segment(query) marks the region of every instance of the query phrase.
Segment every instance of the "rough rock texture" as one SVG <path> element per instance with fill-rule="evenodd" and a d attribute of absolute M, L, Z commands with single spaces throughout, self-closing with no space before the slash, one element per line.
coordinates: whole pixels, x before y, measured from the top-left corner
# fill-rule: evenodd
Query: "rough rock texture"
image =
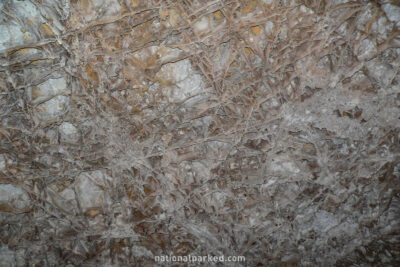
<path fill-rule="evenodd" d="M 10 184 L 1 184 L 0 187 L 0 206 L 2 211 L 20 213 L 24 212 L 28 210 L 30 204 L 30 200 L 29 197 L 25 191 L 18 187 L 14 186 Z"/>
<path fill-rule="evenodd" d="M 68 143 L 75 144 L 79 142 L 80 136 L 79 130 L 72 124 L 67 122 L 63 122 L 59 127 L 60 138 L 60 142 L 64 143 Z"/>
<path fill-rule="evenodd" d="M 203 263 L 206 266 L 400 266 L 400 6 L 398 1 L 296 0 L 147 1 L 139 0 L 5 0 L 0 4 L 0 266 L 193 266 L 180 263 L 157 263 L 154 256 L 181 255 L 245 256 L 246 262 Z"/>

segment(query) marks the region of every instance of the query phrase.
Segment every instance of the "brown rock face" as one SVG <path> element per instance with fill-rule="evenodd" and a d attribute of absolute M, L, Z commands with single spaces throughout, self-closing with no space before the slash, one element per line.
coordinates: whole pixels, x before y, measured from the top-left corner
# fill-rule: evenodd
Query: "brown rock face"
<path fill-rule="evenodd" d="M 223 0 L 219 1 L 101 0 L 52 0 L 26 1 L 8 0 L 0 3 L 0 266 L 190 266 L 198 264 L 211 266 L 400 266 L 400 7 L 398 1 L 338 0 Z"/>

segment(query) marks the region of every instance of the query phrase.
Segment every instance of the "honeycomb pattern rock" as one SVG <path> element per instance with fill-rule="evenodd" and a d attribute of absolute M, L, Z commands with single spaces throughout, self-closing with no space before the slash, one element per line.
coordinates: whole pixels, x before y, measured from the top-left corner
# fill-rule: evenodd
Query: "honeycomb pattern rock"
<path fill-rule="evenodd" d="M 0 266 L 355 266 L 400 266 L 400 4 L 393 0 L 203 0 L 108 0 L 4 0 L 0 5 Z M 174 262 L 165 260 L 167 256 L 245 257 L 245 261 Z"/>

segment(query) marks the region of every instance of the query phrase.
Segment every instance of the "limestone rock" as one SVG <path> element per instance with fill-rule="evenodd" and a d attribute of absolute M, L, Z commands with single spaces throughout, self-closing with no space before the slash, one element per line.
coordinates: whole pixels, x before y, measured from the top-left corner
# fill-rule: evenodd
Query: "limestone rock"
<path fill-rule="evenodd" d="M 21 18 L 29 19 L 32 21 L 40 21 L 42 18 L 40 12 L 35 5 L 35 4 L 29 1 L 24 1 L 12 0 L 12 5 L 15 10 L 16 14 Z"/>
<path fill-rule="evenodd" d="M 30 32 L 25 29 L 21 28 L 20 24 L 14 21 L 11 21 L 7 23 L 2 23 L 0 26 L 0 52 L 2 52 L 9 48 L 10 48 L 34 41 L 36 39 L 34 35 Z M 26 1 L 21 1 L 11 0 L 8 4 L 17 15 L 21 19 L 28 20 L 32 22 L 40 22 L 42 18 L 38 10 L 32 2 Z"/>
<path fill-rule="evenodd" d="M 22 189 L 11 184 L 0 184 L 0 203 L 1 211 L 7 212 L 16 213 L 16 214 L 25 212 L 29 210 L 30 206 L 30 198 L 28 194 Z"/>
<path fill-rule="evenodd" d="M 79 175 L 75 183 L 75 189 L 80 206 L 83 212 L 88 212 L 96 210 L 101 210 L 107 203 L 109 196 L 106 190 L 108 183 L 110 179 L 105 173 L 99 170 L 95 170 L 97 171 L 84 172 Z"/>
<path fill-rule="evenodd" d="M 267 35 L 269 35 L 273 33 L 274 27 L 274 23 L 271 21 L 267 21 L 265 25 L 265 31 Z"/>
<path fill-rule="evenodd" d="M 19 29 L 21 28 L 16 25 L 0 25 L 0 52 L 10 47 L 23 44 L 24 42 L 24 36 L 21 30 Z"/>
<path fill-rule="evenodd" d="M 130 266 L 179 265 L 183 263 L 155 263 L 154 255 L 244 255 L 247 261 L 224 264 L 234 266 L 400 266 L 400 126 L 400 49 L 398 0 L 341 0 L 321 1 L 291 0 L 168 1 L 150 0 L 2 0 L 0 7 L 0 266 Z"/>
<path fill-rule="evenodd" d="M 64 122 L 59 126 L 60 140 L 63 143 L 67 143 L 76 144 L 78 141 L 79 143 L 80 135 L 80 134 L 77 128 L 72 124 L 68 122 Z"/>
<path fill-rule="evenodd" d="M 397 27 L 400 27 L 400 6 L 389 3 L 386 3 L 382 5 L 382 8 L 389 20 L 395 23 L 396 23 Z"/>
<path fill-rule="evenodd" d="M 111 16 L 116 14 L 121 10 L 121 6 L 117 0 L 91 0 L 87 1 L 82 1 L 81 6 L 83 12 L 84 12 L 86 21 L 90 21 L 96 19 L 99 15 L 99 14 L 98 10 L 102 12 L 104 16 Z"/>
<path fill-rule="evenodd" d="M 15 252 L 11 250 L 6 246 L 2 246 L 1 248 L 0 246 L 0 267 L 15 267 L 16 265 Z"/>
<path fill-rule="evenodd" d="M 339 222 L 336 217 L 332 214 L 328 212 L 324 211 L 319 211 L 315 216 L 315 218 L 313 222 L 313 229 L 315 229 L 317 231 L 327 232 L 329 230 L 333 227 L 339 224 Z"/>
<path fill-rule="evenodd" d="M 68 89 L 66 79 L 63 77 L 59 78 L 53 79 L 49 79 L 43 83 L 32 89 L 32 103 L 35 104 L 41 103 L 50 99 L 55 96 L 59 95 L 68 94 Z"/>
<path fill-rule="evenodd" d="M 55 190 L 49 189 L 48 192 L 48 201 L 52 203 L 57 207 L 70 214 L 75 214 L 77 211 L 77 205 L 76 196 L 74 191 L 73 188 L 66 187 L 68 188 L 66 188 L 60 192 L 56 192 Z"/>
<path fill-rule="evenodd" d="M 194 28 L 197 33 L 200 34 L 210 29 L 211 23 L 210 25 L 210 20 L 207 15 L 198 20 L 194 25 Z"/>
<path fill-rule="evenodd" d="M 395 77 L 397 73 L 395 69 L 389 64 L 384 62 L 382 62 L 379 60 L 373 60 L 368 62 L 367 62 L 366 66 L 368 70 L 368 74 L 373 78 L 374 78 L 377 83 L 384 89 L 389 87 Z"/>
<path fill-rule="evenodd" d="M 50 122 L 55 120 L 59 118 L 67 112 L 68 110 L 69 105 L 70 101 L 70 97 L 66 96 L 58 95 L 45 102 L 38 105 L 35 110 L 36 111 L 36 115 L 41 121 L 46 122 Z"/>
<path fill-rule="evenodd" d="M 182 101 L 189 97 L 193 96 L 202 92 L 204 88 L 204 84 L 202 80 L 202 76 L 194 71 L 192 66 L 189 60 L 185 59 L 174 63 L 169 63 L 162 66 L 161 70 L 157 73 L 157 77 L 161 80 L 175 84 L 169 88 L 168 95 L 169 100 L 173 102 L 177 102 Z"/>
<path fill-rule="evenodd" d="M 142 49 L 132 55 L 141 62 L 147 63 L 152 64 L 150 63 L 155 63 L 164 64 L 168 62 L 177 60 L 181 55 L 182 57 L 182 51 L 179 49 L 175 49 L 167 47 L 162 45 L 163 46 L 152 46 Z"/>
<path fill-rule="evenodd" d="M 154 257 L 152 252 L 148 250 L 144 247 L 140 246 L 133 246 L 132 249 L 132 254 L 136 256 L 134 257 L 140 258 L 144 257 L 145 258 L 150 258 Z"/>
<path fill-rule="evenodd" d="M 0 171 L 6 170 L 5 169 L 7 164 L 7 160 L 5 155 L 4 154 L 0 154 Z"/>
<path fill-rule="evenodd" d="M 361 42 L 356 49 L 357 58 L 360 60 L 367 60 L 369 59 L 377 53 L 377 51 L 376 42 L 372 39 L 368 38 L 361 41 Z"/>

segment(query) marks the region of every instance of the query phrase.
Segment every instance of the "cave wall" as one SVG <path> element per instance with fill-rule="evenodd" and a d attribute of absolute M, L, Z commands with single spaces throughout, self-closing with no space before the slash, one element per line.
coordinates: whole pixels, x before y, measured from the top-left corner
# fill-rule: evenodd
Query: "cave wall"
<path fill-rule="evenodd" d="M 201 1 L 121 0 L 50 0 L 28 1 L 7 0 L 0 3 L 0 234 L 0 266 L 181 266 L 182 263 L 156 263 L 154 257 L 164 255 L 244 255 L 246 263 L 203 263 L 207 266 L 316 266 L 399 266 L 400 259 L 400 6 L 396 1 L 294 0 Z"/>

